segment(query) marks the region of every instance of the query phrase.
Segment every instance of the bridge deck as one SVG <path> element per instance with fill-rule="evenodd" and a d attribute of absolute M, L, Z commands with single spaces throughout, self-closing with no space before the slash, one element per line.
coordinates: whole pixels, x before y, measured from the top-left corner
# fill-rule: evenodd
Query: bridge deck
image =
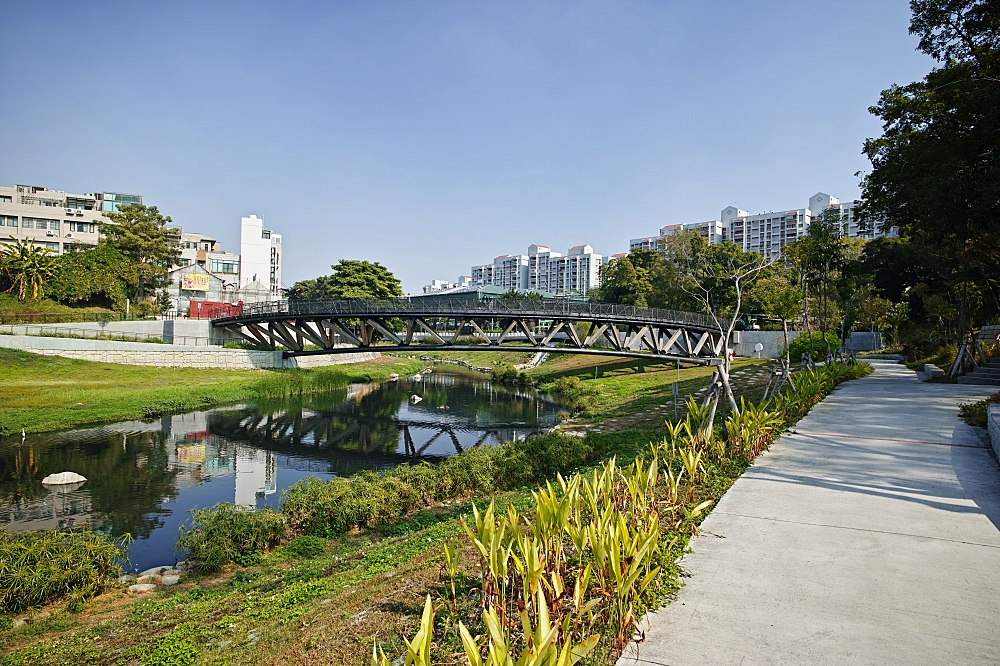
<path fill-rule="evenodd" d="M 608 304 L 506 299 L 475 301 L 455 299 L 427 303 L 405 299 L 384 300 L 300 301 L 244 305 L 236 315 L 230 310 L 212 321 L 213 326 L 231 331 L 248 340 L 274 348 L 285 347 L 287 356 L 352 352 L 359 347 L 389 351 L 523 351 L 531 349 L 553 352 L 639 357 L 660 357 L 700 364 L 715 363 L 723 350 L 721 327 L 728 323 L 703 314 Z"/>

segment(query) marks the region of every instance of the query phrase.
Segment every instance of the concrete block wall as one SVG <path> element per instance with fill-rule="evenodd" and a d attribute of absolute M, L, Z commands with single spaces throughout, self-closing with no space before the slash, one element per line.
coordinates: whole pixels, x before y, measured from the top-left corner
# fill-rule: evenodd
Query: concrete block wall
<path fill-rule="evenodd" d="M 213 328 L 208 320 L 166 320 L 154 320 L 101 322 L 80 322 L 41 324 L 7 325 L 0 326 L 0 331 L 17 335 L 69 334 L 87 337 L 96 337 L 102 335 L 142 338 L 153 337 L 179 345 L 203 346 L 213 344 L 223 344 L 223 333 Z"/>
<path fill-rule="evenodd" d="M 730 346 L 737 357 L 757 357 L 758 353 L 753 350 L 757 343 L 762 344 L 764 348 L 758 355 L 763 358 L 779 358 L 784 345 L 784 335 L 782 331 L 734 331 Z M 800 335 L 800 331 L 788 331 L 788 338 L 790 342 Z"/>
<path fill-rule="evenodd" d="M 377 358 L 381 355 L 376 352 L 361 352 L 282 359 L 282 351 L 263 351 L 239 349 L 228 349 L 220 347 L 191 346 L 43 337 L 18 335 L 0 335 L 0 347 L 23 350 L 32 353 L 91 361 L 143 366 L 239 369 L 309 368 L 348 363 L 356 363 Z"/>

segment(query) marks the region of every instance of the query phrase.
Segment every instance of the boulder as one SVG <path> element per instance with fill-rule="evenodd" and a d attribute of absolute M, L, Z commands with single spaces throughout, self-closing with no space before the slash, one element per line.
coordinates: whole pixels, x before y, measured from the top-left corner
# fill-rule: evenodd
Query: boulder
<path fill-rule="evenodd" d="M 129 586 L 128 591 L 130 593 L 142 593 L 149 592 L 155 590 L 157 586 L 155 584 L 147 583 L 141 583 Z"/>
<path fill-rule="evenodd" d="M 163 575 L 160 581 L 162 585 L 167 586 L 175 585 L 179 582 L 180 578 L 180 574 L 174 574 L 170 575 Z"/>
<path fill-rule="evenodd" d="M 169 571 L 173 569 L 173 568 L 167 565 L 164 565 L 151 568 L 143 571 L 138 574 L 139 577 L 148 576 L 157 576 Z"/>
<path fill-rule="evenodd" d="M 43 484 L 48 485 L 61 485 L 79 483 L 87 481 L 87 479 L 81 475 L 74 472 L 61 472 L 46 476 L 42 481 Z"/>

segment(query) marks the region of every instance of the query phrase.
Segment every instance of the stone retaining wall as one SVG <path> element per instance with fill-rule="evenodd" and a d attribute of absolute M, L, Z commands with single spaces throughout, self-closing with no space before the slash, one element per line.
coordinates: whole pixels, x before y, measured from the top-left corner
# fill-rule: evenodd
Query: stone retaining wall
<path fill-rule="evenodd" d="M 17 349 L 41 355 L 54 356 L 100 362 L 146 366 L 239 369 L 309 368 L 373 360 L 379 356 L 378 352 L 365 352 L 299 357 L 283 359 L 281 351 L 265 351 L 198 346 L 189 346 L 74 339 L 11 335 L 0 335 L 0 347 Z"/>
<path fill-rule="evenodd" d="M 1000 404 L 992 404 L 988 406 L 988 433 L 992 448 L 995 456 L 1000 460 Z"/>

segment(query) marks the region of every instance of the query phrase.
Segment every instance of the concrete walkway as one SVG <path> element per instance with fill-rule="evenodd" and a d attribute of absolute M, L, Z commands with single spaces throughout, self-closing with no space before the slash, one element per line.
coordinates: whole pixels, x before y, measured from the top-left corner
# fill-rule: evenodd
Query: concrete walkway
<path fill-rule="evenodd" d="M 978 433 L 957 418 L 957 403 L 991 395 L 993 387 L 924 384 L 902 365 L 877 361 L 874 375 L 843 385 L 817 406 L 736 482 L 705 522 L 682 566 L 690 576 L 675 602 L 650 616 L 645 641 L 627 651 L 618 663 L 687 666 L 714 664 L 1000 664 L 1000 468 Z"/>

